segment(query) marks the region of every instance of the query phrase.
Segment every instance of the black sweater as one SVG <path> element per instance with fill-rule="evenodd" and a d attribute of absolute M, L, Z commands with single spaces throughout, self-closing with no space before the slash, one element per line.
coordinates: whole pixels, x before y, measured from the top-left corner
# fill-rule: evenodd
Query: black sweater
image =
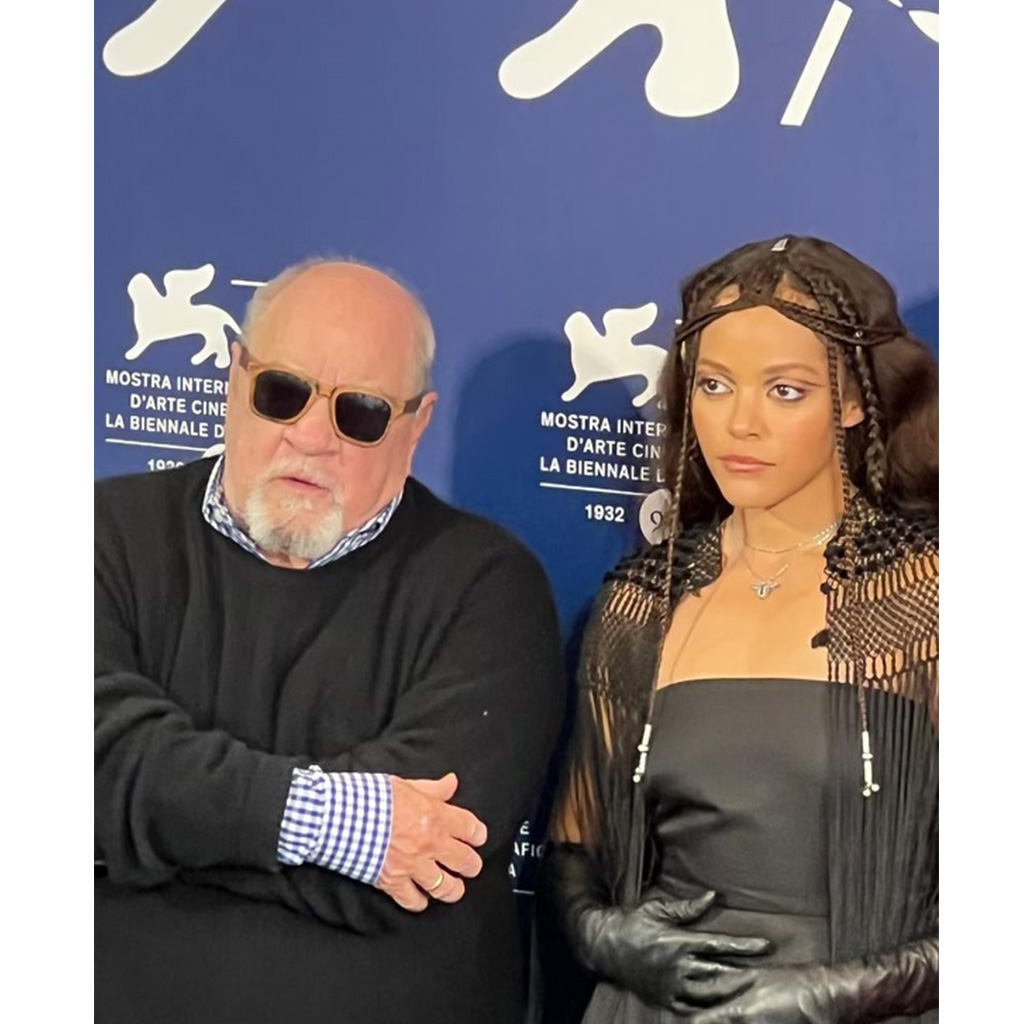
<path fill-rule="evenodd" d="M 95 841 L 110 874 L 96 885 L 96 1019 L 100 1022 L 408 1022 L 514 1022 L 520 1016 L 521 953 L 508 868 L 514 834 L 536 798 L 558 730 L 565 692 L 556 620 L 547 580 L 535 559 L 503 529 L 446 505 L 412 479 L 390 524 L 375 541 L 336 562 L 308 572 L 277 568 L 249 554 L 204 523 L 200 501 L 212 463 L 204 459 L 177 470 L 109 480 L 96 484 Z M 325 769 L 387 772 L 409 778 L 435 778 L 454 770 L 461 781 L 454 802 L 473 810 L 490 828 L 483 872 L 457 906 L 434 903 L 420 916 L 404 911 L 378 890 L 312 866 L 285 868 L 275 860 L 278 832 L 293 767 L 316 762 Z"/>

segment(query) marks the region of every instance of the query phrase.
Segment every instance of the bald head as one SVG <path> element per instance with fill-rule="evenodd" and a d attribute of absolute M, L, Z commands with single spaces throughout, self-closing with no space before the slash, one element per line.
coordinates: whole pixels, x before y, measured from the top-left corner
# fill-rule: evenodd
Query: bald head
<path fill-rule="evenodd" d="M 284 329 L 311 329 L 329 345 L 332 334 L 339 343 L 359 332 L 376 348 L 379 358 L 397 361 L 410 369 L 409 385 L 417 394 L 430 388 L 435 346 L 433 327 L 426 310 L 409 289 L 392 275 L 357 261 L 314 258 L 287 268 L 266 284 L 257 289 L 247 308 L 242 331 L 242 344 L 252 349 L 267 341 L 267 335 L 278 337 Z"/>

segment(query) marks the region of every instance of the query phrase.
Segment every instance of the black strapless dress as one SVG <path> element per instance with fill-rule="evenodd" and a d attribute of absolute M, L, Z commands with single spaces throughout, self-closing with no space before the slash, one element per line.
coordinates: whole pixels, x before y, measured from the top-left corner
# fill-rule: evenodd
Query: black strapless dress
<path fill-rule="evenodd" d="M 652 741 L 645 783 L 653 827 L 660 854 L 660 869 L 653 888 L 673 896 L 692 897 L 712 888 L 719 895 L 715 904 L 696 926 L 699 930 L 768 937 L 775 946 L 759 963 L 795 964 L 827 961 L 829 948 L 827 858 L 825 807 L 829 702 L 837 697 L 837 684 L 791 679 L 716 679 L 673 684 L 656 694 Z M 584 1024 L 671 1024 L 681 1019 L 669 1011 L 649 1006 L 632 993 L 600 981 L 585 1013 Z M 935 1024 L 938 1010 L 920 1016 L 891 1018 L 886 1024 Z"/>

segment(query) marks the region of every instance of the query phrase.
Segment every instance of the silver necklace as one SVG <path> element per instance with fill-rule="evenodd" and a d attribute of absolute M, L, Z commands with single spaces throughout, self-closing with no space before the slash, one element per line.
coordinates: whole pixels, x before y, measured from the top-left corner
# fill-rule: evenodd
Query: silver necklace
<path fill-rule="evenodd" d="M 792 561 L 786 563 L 774 573 L 765 577 L 758 576 L 745 550 L 743 550 L 743 559 L 755 580 L 751 587 L 760 600 L 767 600 L 781 585 L 779 581 L 782 575 L 790 568 Z M 790 547 L 778 550 L 762 549 L 744 542 L 744 548 L 749 550 L 767 554 L 779 554 L 805 547 L 819 546 L 827 541 L 838 527 L 838 520 L 813 537 Z"/>
<path fill-rule="evenodd" d="M 744 541 L 744 547 L 748 549 L 759 553 L 776 555 L 786 553 L 807 546 L 817 546 L 829 539 L 839 525 L 839 520 L 836 521 L 812 537 L 785 548 L 779 549 L 768 549 L 757 547 Z"/>

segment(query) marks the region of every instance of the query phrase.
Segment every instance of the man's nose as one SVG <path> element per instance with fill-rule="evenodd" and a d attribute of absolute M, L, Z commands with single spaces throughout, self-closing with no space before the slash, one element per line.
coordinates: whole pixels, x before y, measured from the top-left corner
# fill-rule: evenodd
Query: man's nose
<path fill-rule="evenodd" d="M 312 404 L 297 421 L 285 427 L 285 438 L 292 446 L 306 454 L 317 454 L 330 450 L 339 442 L 333 428 L 330 410 L 330 401 L 322 395 L 317 395 Z"/>

